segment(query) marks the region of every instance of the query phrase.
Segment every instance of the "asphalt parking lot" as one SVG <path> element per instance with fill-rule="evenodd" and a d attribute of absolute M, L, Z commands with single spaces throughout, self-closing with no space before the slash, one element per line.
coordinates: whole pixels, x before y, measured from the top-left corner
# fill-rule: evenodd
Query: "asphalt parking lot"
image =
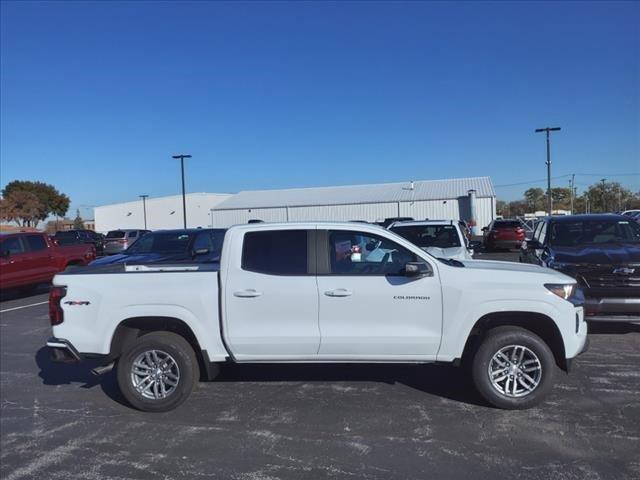
<path fill-rule="evenodd" d="M 450 478 L 589 479 L 640 479 L 640 325 L 591 325 L 591 349 L 576 361 L 570 376 L 558 371 L 557 383 L 547 402 L 529 411 L 503 411 L 487 407 L 471 389 L 462 370 L 447 366 L 316 365 L 288 366 L 227 366 L 217 381 L 200 384 L 189 400 L 176 411 L 162 414 L 139 413 L 126 406 L 118 394 L 113 373 L 97 378 L 90 374 L 91 365 L 69 367 L 51 363 L 43 346 L 50 333 L 45 288 L 33 295 L 0 301 L 0 430 L 0 477 L 6 480 L 33 478 L 46 479 L 210 478 L 260 480 L 315 478 L 400 479 Z M 513 259 L 513 253 L 478 254 L 479 258 Z"/>

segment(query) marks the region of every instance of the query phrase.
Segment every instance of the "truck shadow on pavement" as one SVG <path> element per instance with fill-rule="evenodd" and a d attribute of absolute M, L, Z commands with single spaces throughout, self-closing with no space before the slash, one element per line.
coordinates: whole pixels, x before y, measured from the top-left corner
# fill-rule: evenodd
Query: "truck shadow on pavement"
<path fill-rule="evenodd" d="M 357 364 L 323 364 L 289 365 L 275 364 L 253 365 L 225 364 L 215 382 L 306 382 L 329 383 L 333 382 L 364 383 L 382 383 L 390 385 L 400 384 L 428 394 L 476 406 L 488 406 L 475 390 L 465 369 L 452 366 L 427 364 L 421 365 Z"/>
<path fill-rule="evenodd" d="M 203 383 L 215 387 L 216 382 L 292 382 L 292 388 L 296 382 L 328 383 L 335 382 L 399 384 L 433 395 L 468 404 L 479 406 L 488 406 L 475 391 L 467 374 L 463 369 L 450 366 L 426 364 L 421 365 L 349 364 L 293 364 L 289 365 L 275 364 L 248 365 L 234 364 L 224 364 L 219 376 L 212 382 Z M 79 388 L 89 389 L 99 385 L 105 394 L 119 404 L 128 405 L 119 391 L 114 371 L 98 376 L 92 374 L 90 370 L 100 364 L 88 360 L 80 364 L 66 364 L 53 362 L 46 346 L 37 351 L 35 360 L 39 370 L 38 374 L 44 385 L 68 385 L 79 384 Z"/>
<path fill-rule="evenodd" d="M 80 388 L 89 389 L 99 385 L 107 396 L 119 403 L 127 405 L 118 388 L 114 373 L 114 371 L 98 376 L 94 375 L 90 370 L 100 365 L 100 363 L 89 360 L 78 364 L 68 363 L 70 364 L 53 362 L 47 347 L 42 347 L 36 353 L 36 363 L 40 371 L 38 375 L 42 380 L 44 385 L 65 385 L 80 384 Z"/>
<path fill-rule="evenodd" d="M 617 334 L 640 333 L 640 324 L 634 323 L 618 322 L 590 322 L 588 325 L 588 334 Z"/>

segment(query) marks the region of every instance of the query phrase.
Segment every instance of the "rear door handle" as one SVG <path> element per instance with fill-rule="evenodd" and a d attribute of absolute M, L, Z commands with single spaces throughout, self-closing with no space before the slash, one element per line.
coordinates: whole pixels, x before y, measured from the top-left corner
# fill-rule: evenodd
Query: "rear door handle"
<path fill-rule="evenodd" d="M 342 288 L 338 288 L 338 289 L 326 291 L 324 295 L 331 297 L 344 297 L 351 296 L 352 292 L 349 290 Z"/>
<path fill-rule="evenodd" d="M 236 291 L 232 294 L 237 297 L 244 298 L 251 298 L 258 297 L 262 295 L 262 292 L 259 292 L 254 289 L 247 289 L 245 290 Z"/>

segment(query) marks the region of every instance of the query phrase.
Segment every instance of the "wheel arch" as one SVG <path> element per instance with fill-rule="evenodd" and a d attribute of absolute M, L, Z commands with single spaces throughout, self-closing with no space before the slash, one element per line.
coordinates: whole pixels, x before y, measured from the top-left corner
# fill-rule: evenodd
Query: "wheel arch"
<path fill-rule="evenodd" d="M 568 371 L 568 364 L 566 358 L 563 337 L 557 325 L 552 318 L 542 313 L 521 311 L 502 311 L 485 314 L 477 320 L 471 330 L 464 347 L 461 360 L 464 363 L 470 360 L 486 334 L 494 328 L 504 326 L 514 326 L 523 328 L 537 335 L 548 345 L 552 352 L 557 365 L 563 370 Z"/>
<path fill-rule="evenodd" d="M 109 351 L 109 357 L 116 360 L 128 346 L 140 337 L 148 333 L 165 331 L 174 333 L 185 339 L 193 349 L 199 364 L 202 379 L 207 380 L 214 379 L 218 372 L 218 366 L 210 361 L 208 353 L 200 345 L 198 339 L 189 325 L 184 321 L 178 318 L 167 316 L 139 316 L 123 319 L 116 327 L 112 336 Z"/>

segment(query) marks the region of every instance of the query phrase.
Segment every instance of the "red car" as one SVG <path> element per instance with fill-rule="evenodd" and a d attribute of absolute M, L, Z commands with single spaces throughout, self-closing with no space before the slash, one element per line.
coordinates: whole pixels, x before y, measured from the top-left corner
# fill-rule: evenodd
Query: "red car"
<path fill-rule="evenodd" d="M 95 247 L 90 244 L 83 244 L 64 246 L 59 246 L 44 233 L 36 232 L 21 232 L 15 233 L 0 234 L 0 290 L 11 288 L 33 286 L 42 283 L 51 281 L 54 275 L 73 265 L 86 265 L 95 259 L 96 255 Z"/>
<path fill-rule="evenodd" d="M 483 242 L 486 250 L 490 250 L 498 248 L 514 249 L 519 249 L 525 239 L 525 231 L 520 221 L 505 219 L 503 220 L 495 220 L 491 222 L 489 226 L 482 229 L 483 233 Z"/>

